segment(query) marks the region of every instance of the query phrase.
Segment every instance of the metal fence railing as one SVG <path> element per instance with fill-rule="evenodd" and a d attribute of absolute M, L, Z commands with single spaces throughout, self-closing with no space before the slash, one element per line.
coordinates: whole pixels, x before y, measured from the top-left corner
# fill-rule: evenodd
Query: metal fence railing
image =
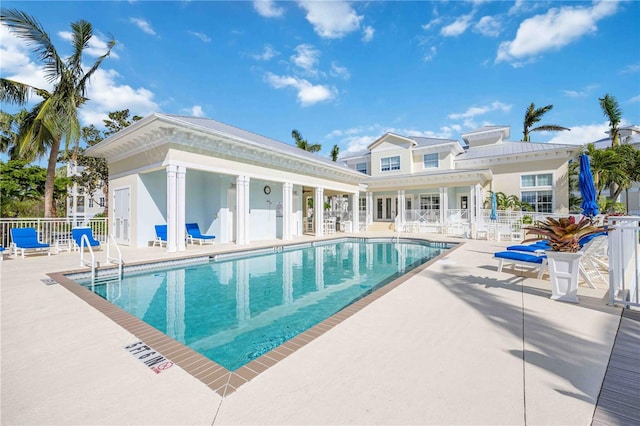
<path fill-rule="evenodd" d="M 107 241 L 108 235 L 108 225 L 107 218 L 104 217 L 100 218 L 93 218 L 87 221 L 77 220 L 75 221 L 71 218 L 0 218 L 0 245 L 3 247 L 11 247 L 11 239 L 10 230 L 13 228 L 35 228 L 38 234 L 39 241 L 53 245 L 60 240 L 69 240 L 71 237 L 71 230 L 75 227 L 91 227 L 94 237 L 102 243 Z"/>
<path fill-rule="evenodd" d="M 609 244 L 609 273 L 610 295 L 610 305 L 621 305 L 636 310 L 640 309 L 640 252 L 639 248 L 640 236 L 640 216 L 614 216 L 608 218 L 608 225 L 611 230 L 608 234 Z"/>

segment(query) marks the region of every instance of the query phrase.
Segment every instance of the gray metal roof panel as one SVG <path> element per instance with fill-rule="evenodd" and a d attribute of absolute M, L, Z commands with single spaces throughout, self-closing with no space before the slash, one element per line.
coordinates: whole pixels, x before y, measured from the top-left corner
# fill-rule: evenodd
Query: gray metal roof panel
<path fill-rule="evenodd" d="M 465 160 L 490 157 L 496 157 L 509 155 L 524 154 L 545 151 L 549 151 L 561 149 L 575 149 L 579 147 L 575 145 L 556 144 L 529 142 L 518 142 L 504 141 L 503 143 L 477 147 L 472 147 L 468 149 L 463 153 L 456 157 L 456 160 Z"/>

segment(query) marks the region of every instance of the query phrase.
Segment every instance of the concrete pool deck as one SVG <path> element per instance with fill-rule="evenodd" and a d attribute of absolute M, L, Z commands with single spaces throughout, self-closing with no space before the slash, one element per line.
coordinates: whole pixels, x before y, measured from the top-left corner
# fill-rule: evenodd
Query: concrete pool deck
<path fill-rule="evenodd" d="M 265 371 L 224 398 L 176 366 L 157 375 L 123 348 L 138 339 L 60 285 L 45 285 L 46 273 L 80 269 L 78 253 L 5 259 L 0 265 L 1 329 L 1 424 L 12 424 L 578 424 L 590 424 L 620 320 L 621 309 L 607 306 L 607 289 L 579 287 L 579 305 L 551 301 L 549 280 L 537 280 L 530 274 L 498 273 L 492 254 L 512 243 L 451 239 L 463 245 Z M 124 260 L 131 262 L 175 257 L 158 248 L 123 249 Z M 179 256 L 225 250 L 236 246 L 191 246 Z M 446 240 L 439 235 L 427 235 L 430 240 Z M 381 233 L 368 233 L 363 236 L 386 235 Z M 106 253 L 96 254 L 101 262 Z"/>

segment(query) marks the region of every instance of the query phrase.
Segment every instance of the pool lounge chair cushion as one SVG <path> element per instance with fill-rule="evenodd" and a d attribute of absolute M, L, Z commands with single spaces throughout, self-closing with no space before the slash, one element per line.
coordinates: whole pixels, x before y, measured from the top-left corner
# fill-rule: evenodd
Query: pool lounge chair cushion
<path fill-rule="evenodd" d="M 502 272 L 502 268 L 505 263 L 509 264 L 527 266 L 533 267 L 538 270 L 537 278 L 541 279 L 547 265 L 547 259 L 546 255 L 538 256 L 526 253 L 511 250 L 494 253 L 494 258 L 498 259 L 498 272 Z"/>
<path fill-rule="evenodd" d="M 550 250 L 550 246 L 547 240 L 542 240 L 532 244 L 528 244 L 524 245 L 523 244 L 517 245 L 512 245 L 507 247 L 508 252 L 509 251 L 532 252 L 537 252 L 546 250 Z"/>
<path fill-rule="evenodd" d="M 193 244 L 197 240 L 201 245 L 204 243 L 213 243 L 216 237 L 212 235 L 203 235 L 201 232 L 197 223 L 186 223 L 187 241 Z"/>
<path fill-rule="evenodd" d="M 76 228 L 72 229 L 72 237 L 77 247 L 80 248 L 82 245 L 82 236 L 86 234 L 89 246 L 93 247 L 100 246 L 100 242 L 94 238 L 92 233 L 92 229 L 87 227 L 88 228 Z M 86 240 L 84 245 L 87 245 Z"/>
<path fill-rule="evenodd" d="M 161 248 L 163 244 L 166 245 L 167 243 L 167 225 L 155 225 L 155 229 L 156 237 L 153 243 L 154 247 L 157 243 Z"/>
<path fill-rule="evenodd" d="M 40 243 L 35 228 L 12 228 L 10 231 L 16 254 L 17 255 L 20 250 L 23 258 L 26 250 L 33 251 L 46 250 L 50 256 L 50 245 L 45 243 Z"/>

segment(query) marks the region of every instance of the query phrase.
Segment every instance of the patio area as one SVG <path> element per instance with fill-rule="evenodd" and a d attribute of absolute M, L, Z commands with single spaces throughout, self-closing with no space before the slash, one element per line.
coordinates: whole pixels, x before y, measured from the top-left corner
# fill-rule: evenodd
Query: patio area
<path fill-rule="evenodd" d="M 528 273 L 497 272 L 492 255 L 511 242 L 452 239 L 462 246 L 406 280 L 402 284 L 265 371 L 224 398 L 175 365 L 157 375 L 124 348 L 139 340 L 63 287 L 44 283 L 48 273 L 80 269 L 78 253 L 5 259 L 0 266 L 2 322 L 1 424 L 563 424 L 590 425 L 623 310 L 608 305 L 607 288 L 579 288 L 580 303 L 576 305 L 552 301 L 549 279 L 538 280 Z M 160 248 L 121 249 L 126 263 L 178 257 Z M 232 243 L 212 246 L 190 245 L 180 256 L 237 249 Z M 360 236 L 396 236 L 394 232 L 357 234 Z M 448 241 L 445 236 L 429 234 L 429 240 Z M 292 243 L 314 239 L 306 236 L 293 239 Z M 247 247 L 269 246 L 269 241 Z M 105 253 L 96 253 L 102 263 Z"/>

